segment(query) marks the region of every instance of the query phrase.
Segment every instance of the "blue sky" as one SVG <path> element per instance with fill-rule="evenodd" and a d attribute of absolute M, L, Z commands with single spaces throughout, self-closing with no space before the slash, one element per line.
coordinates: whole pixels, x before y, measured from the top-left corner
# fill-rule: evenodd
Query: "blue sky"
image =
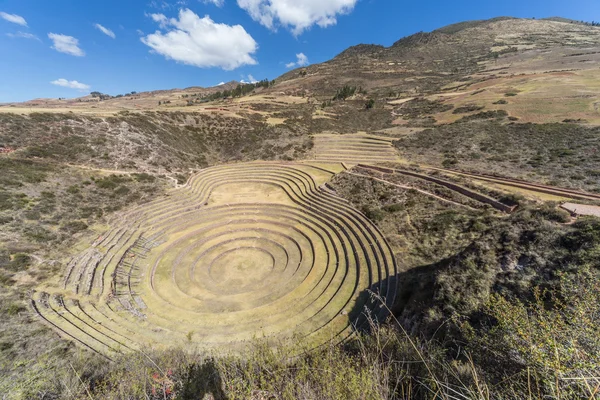
<path fill-rule="evenodd" d="M 506 15 L 531 18 L 558 16 L 587 21 L 600 20 L 600 2 L 596 0 L 506 0 L 498 1 L 476 0 L 425 0 L 413 1 L 391 0 L 95 0 L 0 0 L 0 102 L 21 101 L 41 97 L 78 97 L 95 90 L 114 95 L 127 92 L 214 85 L 232 80 L 273 79 L 295 66 L 326 61 L 350 46 L 361 43 L 376 43 L 388 46 L 400 38 L 418 31 L 429 31 L 451 23 Z"/>

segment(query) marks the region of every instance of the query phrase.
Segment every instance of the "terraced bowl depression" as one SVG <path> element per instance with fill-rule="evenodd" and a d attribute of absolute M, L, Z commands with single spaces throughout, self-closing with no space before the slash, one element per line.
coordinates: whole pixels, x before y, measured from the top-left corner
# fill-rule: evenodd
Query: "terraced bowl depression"
<path fill-rule="evenodd" d="M 96 239 L 89 248 L 74 257 L 67 267 L 61 288 L 44 288 L 33 294 L 32 305 L 36 312 L 62 336 L 82 346 L 110 357 L 113 353 L 150 346 L 192 345 L 198 348 L 240 350 L 252 339 L 265 337 L 276 342 L 293 336 L 314 347 L 347 338 L 357 326 L 365 323 L 365 307 L 374 317 L 386 315 L 383 304 L 370 298 L 369 291 L 380 294 L 389 305 L 394 300 L 396 267 L 390 248 L 376 227 L 346 202 L 321 187 L 333 174 L 316 165 L 300 164 L 248 163 L 209 168 L 194 176 L 185 187 L 173 191 L 166 197 L 119 216 L 110 230 Z"/>

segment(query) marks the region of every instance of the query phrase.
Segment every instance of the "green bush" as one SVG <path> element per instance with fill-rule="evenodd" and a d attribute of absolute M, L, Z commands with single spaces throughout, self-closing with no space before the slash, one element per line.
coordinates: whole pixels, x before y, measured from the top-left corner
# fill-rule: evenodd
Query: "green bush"
<path fill-rule="evenodd" d="M 508 116 L 507 111 L 503 110 L 489 110 L 466 116 L 456 121 L 456 123 L 460 123 L 472 121 L 477 120 L 494 119 L 498 119 L 503 118 Z"/>
<path fill-rule="evenodd" d="M 123 196 L 129 193 L 130 191 L 131 190 L 127 187 L 123 185 L 115 189 L 114 192 L 116 195 Z"/>
<path fill-rule="evenodd" d="M 66 191 L 70 194 L 76 194 L 80 192 L 80 190 L 78 186 L 77 185 L 73 185 L 69 187 L 68 187 Z"/>
<path fill-rule="evenodd" d="M 109 176 L 94 180 L 98 188 L 112 190 L 117 188 L 120 185 L 131 180 L 126 175 L 113 175 L 115 174 Z"/>
<path fill-rule="evenodd" d="M 26 309 L 22 304 L 16 303 L 10 303 L 3 311 L 8 315 L 13 316 L 26 311 Z"/>
<path fill-rule="evenodd" d="M 343 88 L 337 90 L 336 94 L 335 95 L 332 100 L 345 100 L 349 97 L 353 96 L 354 95 L 356 91 L 356 87 L 354 86 L 345 85 Z"/>
<path fill-rule="evenodd" d="M 445 168 L 451 168 L 457 165 L 458 163 L 458 159 L 454 158 L 447 158 L 442 162 L 442 166 Z"/>
<path fill-rule="evenodd" d="M 150 182 L 155 182 L 156 179 L 155 176 L 151 175 L 147 173 L 135 173 L 137 174 L 133 174 L 133 177 L 136 181 L 141 182 L 147 182 L 152 183 Z"/>
<path fill-rule="evenodd" d="M 384 217 L 385 213 L 381 210 L 377 208 L 366 206 L 361 209 L 361 210 L 366 217 L 371 220 L 376 222 L 377 221 L 381 221 Z"/>
<path fill-rule="evenodd" d="M 29 255 L 22 253 L 16 253 L 12 258 L 12 259 L 5 269 L 7 269 L 13 272 L 17 272 L 25 270 L 29 267 L 32 261 L 31 257 Z"/>
<path fill-rule="evenodd" d="M 23 232 L 25 236 L 30 239 L 40 243 L 47 242 L 54 240 L 56 237 L 54 233 L 40 225 L 31 225 L 24 227 Z"/>
<path fill-rule="evenodd" d="M 542 205 L 542 206 L 533 210 L 533 214 L 539 214 L 543 218 L 549 221 L 557 222 L 562 223 L 566 223 L 571 221 L 570 213 L 568 211 L 558 208 L 557 204 L 553 202 L 549 202 Z"/>
<path fill-rule="evenodd" d="M 479 106 L 471 104 L 459 107 L 453 110 L 453 114 L 459 114 L 466 113 L 483 110 L 484 108 L 483 106 Z"/>
<path fill-rule="evenodd" d="M 466 336 L 469 340 L 469 349 L 479 363 L 491 374 L 498 372 L 498 365 L 504 367 L 502 374 L 513 377 L 507 383 L 514 387 L 521 385 L 524 399 L 528 386 L 529 396 L 536 392 L 536 398 L 546 397 L 557 398 L 595 398 L 594 389 L 598 387 L 598 374 L 600 370 L 600 312 L 600 280 L 596 272 L 584 267 L 576 276 L 561 275 L 559 288 L 555 292 L 536 288 L 530 301 L 526 302 L 498 295 L 492 296 L 485 310 L 493 324 L 487 324 L 483 334 L 476 334 L 471 326 L 465 325 Z"/>
<path fill-rule="evenodd" d="M 384 206 L 383 209 L 384 211 L 388 212 L 393 213 L 401 211 L 405 209 L 405 205 L 401 203 L 396 203 L 398 204 L 393 204 Z"/>
<path fill-rule="evenodd" d="M 9 287 L 13 285 L 14 284 L 14 280 L 8 275 L 4 274 L 0 271 L 0 285 L 5 287 Z"/>
<path fill-rule="evenodd" d="M 70 234 L 74 234 L 82 231 L 88 228 L 88 227 L 84 222 L 80 221 L 69 221 L 61 226 L 61 230 Z"/>

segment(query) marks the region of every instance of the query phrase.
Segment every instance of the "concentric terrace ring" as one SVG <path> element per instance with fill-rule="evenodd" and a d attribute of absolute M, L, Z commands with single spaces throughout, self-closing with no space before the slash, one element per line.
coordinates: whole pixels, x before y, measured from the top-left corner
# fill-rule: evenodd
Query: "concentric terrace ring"
<path fill-rule="evenodd" d="M 192 177 L 185 187 L 172 192 L 164 198 L 121 214 L 111 229 L 96 239 L 88 249 L 72 258 L 67 266 L 62 288 L 35 293 L 31 304 L 39 315 L 61 335 L 87 348 L 110 357 L 113 353 L 150 346 L 170 346 L 177 344 L 213 349 L 238 349 L 260 336 L 276 342 L 293 337 L 315 347 L 332 340 L 344 340 L 365 319 L 360 316 L 367 307 L 373 316 L 382 315 L 383 303 L 369 300 L 369 292 L 377 292 L 388 305 L 394 301 L 396 268 L 394 257 L 384 237 L 368 219 L 345 201 L 319 188 L 332 176 L 321 168 L 300 164 L 249 163 L 209 168 Z"/>

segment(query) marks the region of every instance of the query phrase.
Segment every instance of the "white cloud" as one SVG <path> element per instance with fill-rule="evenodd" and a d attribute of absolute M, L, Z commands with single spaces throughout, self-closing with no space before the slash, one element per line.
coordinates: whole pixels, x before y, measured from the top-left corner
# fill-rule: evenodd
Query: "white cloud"
<path fill-rule="evenodd" d="M 103 33 L 108 36 L 114 39 L 116 38 L 116 37 L 115 33 L 111 30 L 105 27 L 100 24 L 97 23 L 93 25 Z"/>
<path fill-rule="evenodd" d="M 31 39 L 41 41 L 36 35 L 29 33 L 19 31 L 16 33 L 7 33 L 6 35 L 12 38 L 20 38 Z"/>
<path fill-rule="evenodd" d="M 257 83 L 258 81 L 250 74 L 248 74 L 246 78 L 244 75 L 241 75 L 242 79 L 241 78 L 240 83 L 245 84 L 253 83 Z"/>
<path fill-rule="evenodd" d="M 221 86 L 225 84 L 225 82 L 220 82 L 220 83 L 215 86 Z"/>
<path fill-rule="evenodd" d="M 219 67 L 229 71 L 243 65 L 253 65 L 258 63 L 252 56 L 258 48 L 256 41 L 249 35 L 241 25 L 230 26 L 225 24 L 216 23 L 208 16 L 201 18 L 189 9 L 180 10 L 178 19 L 174 18 L 169 19 L 161 14 L 152 14 L 151 18 L 161 26 L 166 32 L 157 31 L 141 38 L 142 42 L 151 48 L 155 52 L 175 61 L 198 67 Z"/>
<path fill-rule="evenodd" d="M 153 0 L 147 5 L 150 7 L 158 9 L 165 10 L 187 6 L 187 0 L 178 0 L 173 2 L 167 1 Z"/>
<path fill-rule="evenodd" d="M 275 29 L 276 22 L 290 29 L 294 35 L 298 35 L 315 24 L 321 27 L 325 27 L 333 25 L 337 22 L 336 18 L 338 14 L 346 14 L 352 11 L 358 0 L 237 0 L 238 6 L 247 11 L 253 19 L 270 29 Z"/>
<path fill-rule="evenodd" d="M 48 36 L 53 42 L 52 48 L 60 52 L 71 55 L 76 56 L 84 56 L 85 52 L 79 47 L 79 41 L 75 37 L 60 34 L 50 33 L 49 32 Z"/>
<path fill-rule="evenodd" d="M 205 4 L 213 4 L 218 7 L 222 7 L 224 4 L 224 0 L 203 0 L 201 1 Z"/>
<path fill-rule="evenodd" d="M 49 82 L 51 83 L 51 84 L 59 86 L 73 89 L 77 89 L 83 91 L 89 90 L 90 86 L 86 84 L 81 83 L 75 80 L 71 81 L 69 81 L 63 78 Z"/>
<path fill-rule="evenodd" d="M 305 66 L 309 64 L 308 57 L 302 53 L 297 53 L 296 56 L 297 60 L 294 62 L 287 63 L 286 66 L 288 68 L 298 67 Z"/>
<path fill-rule="evenodd" d="M 25 19 L 21 16 L 14 14 L 9 14 L 5 12 L 0 12 L 0 18 L 1 18 L 9 22 L 17 24 L 23 26 L 27 26 L 27 23 Z"/>
<path fill-rule="evenodd" d="M 167 27 L 169 21 L 165 15 L 161 14 L 149 14 L 151 15 L 147 15 L 152 18 L 154 22 L 160 23 L 159 24 L 159 26 L 164 29 L 165 28 Z"/>

